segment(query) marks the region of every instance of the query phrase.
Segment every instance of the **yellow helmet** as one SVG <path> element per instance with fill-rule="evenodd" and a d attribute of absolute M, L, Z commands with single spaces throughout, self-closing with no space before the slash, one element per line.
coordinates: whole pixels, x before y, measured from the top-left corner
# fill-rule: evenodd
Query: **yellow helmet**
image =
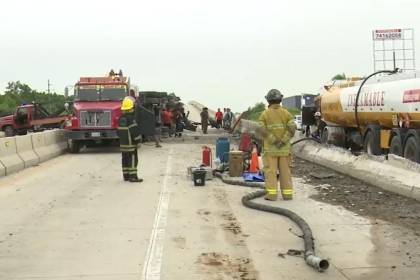
<path fill-rule="evenodd" d="M 130 97 L 125 97 L 122 103 L 121 110 L 124 111 L 128 111 L 133 109 L 134 107 L 134 102 L 132 98 Z"/>

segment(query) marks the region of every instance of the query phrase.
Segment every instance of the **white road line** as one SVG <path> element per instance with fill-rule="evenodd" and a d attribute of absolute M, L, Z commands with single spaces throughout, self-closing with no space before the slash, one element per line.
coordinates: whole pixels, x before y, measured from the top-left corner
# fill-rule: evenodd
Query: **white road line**
<path fill-rule="evenodd" d="M 171 166 L 172 158 L 172 148 L 171 148 L 168 156 L 165 175 L 157 209 L 148 249 L 146 255 L 141 279 L 146 280 L 159 280 L 161 277 L 161 270 L 163 251 L 164 247 L 165 235 L 167 220 L 168 206 L 169 208 L 170 193 L 168 185 L 172 168 Z"/>

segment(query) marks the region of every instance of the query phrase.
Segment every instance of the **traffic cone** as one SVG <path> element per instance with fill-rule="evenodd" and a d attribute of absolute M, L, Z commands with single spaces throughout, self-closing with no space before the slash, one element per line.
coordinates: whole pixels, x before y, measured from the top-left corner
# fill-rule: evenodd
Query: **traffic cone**
<path fill-rule="evenodd" d="M 253 173 L 257 173 L 258 171 L 258 154 L 256 148 L 254 147 L 252 151 L 250 165 L 249 172 Z"/>

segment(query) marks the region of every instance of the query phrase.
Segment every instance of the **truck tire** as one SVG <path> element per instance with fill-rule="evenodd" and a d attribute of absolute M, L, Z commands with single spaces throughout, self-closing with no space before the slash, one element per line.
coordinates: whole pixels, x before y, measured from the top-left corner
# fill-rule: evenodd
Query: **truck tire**
<path fill-rule="evenodd" d="M 11 137 L 15 135 L 15 132 L 12 126 L 6 126 L 4 129 L 5 136 L 7 137 Z"/>
<path fill-rule="evenodd" d="M 70 140 L 68 142 L 68 148 L 71 154 L 72 153 L 79 153 L 81 148 L 81 144 L 80 141 Z"/>
<path fill-rule="evenodd" d="M 404 151 L 404 158 L 405 158 L 417 163 L 420 163 L 420 147 L 417 142 L 415 137 L 414 136 L 410 136 L 407 140 L 405 144 Z"/>
<path fill-rule="evenodd" d="M 320 140 L 322 144 L 328 144 L 329 132 L 327 127 L 325 127 L 322 132 L 321 137 L 320 135 Z"/>
<path fill-rule="evenodd" d="M 367 154 L 374 155 L 381 155 L 382 153 L 381 149 L 380 148 L 379 143 L 376 143 L 374 136 L 374 133 L 370 130 L 366 133 L 364 141 L 364 150 Z"/>
<path fill-rule="evenodd" d="M 19 135 L 27 135 L 28 131 L 26 130 L 18 130 L 17 133 Z"/>
<path fill-rule="evenodd" d="M 403 157 L 403 147 L 401 139 L 402 138 L 398 135 L 394 135 L 392 138 L 390 145 L 389 153 L 399 156 Z"/>

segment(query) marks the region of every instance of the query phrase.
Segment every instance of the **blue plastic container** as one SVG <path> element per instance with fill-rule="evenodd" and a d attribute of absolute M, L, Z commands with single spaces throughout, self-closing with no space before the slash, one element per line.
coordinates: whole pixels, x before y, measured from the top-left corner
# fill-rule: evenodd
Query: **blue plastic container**
<path fill-rule="evenodd" d="M 229 160 L 230 143 L 228 138 L 222 137 L 221 137 L 217 139 L 216 144 L 216 158 L 219 158 L 223 163 L 227 163 Z"/>

